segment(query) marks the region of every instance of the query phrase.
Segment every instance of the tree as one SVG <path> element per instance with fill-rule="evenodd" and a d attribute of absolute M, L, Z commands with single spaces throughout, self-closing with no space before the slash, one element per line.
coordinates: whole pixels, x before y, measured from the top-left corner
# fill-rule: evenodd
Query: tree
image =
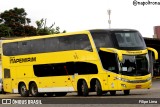
<path fill-rule="evenodd" d="M 23 8 L 15 8 L 13 9 L 7 10 L 0 14 L 0 31 L 4 30 L 3 33 L 0 33 L 0 36 L 29 36 L 36 35 L 36 28 L 32 26 L 29 26 L 29 23 L 31 23 L 31 20 L 25 16 L 27 16 L 27 14 Z M 7 32 L 9 33 L 6 33 Z"/>
<path fill-rule="evenodd" d="M 25 32 L 25 36 L 36 36 L 37 35 L 37 31 L 35 27 L 27 25 L 25 25 L 24 28 Z"/>
<path fill-rule="evenodd" d="M 46 23 L 47 19 L 42 19 L 44 18 L 40 19 L 42 20 L 36 21 L 37 29 L 37 34 L 40 35 L 45 35 L 52 34 L 65 33 L 66 31 L 65 30 L 62 32 L 60 32 L 60 28 L 61 27 L 57 26 L 54 28 L 53 28 L 55 24 L 55 21 L 54 23 L 54 24 L 53 24 L 49 27 L 46 26 Z"/>
<path fill-rule="evenodd" d="M 54 28 L 55 23 L 53 24 L 49 27 L 46 26 L 46 19 L 41 19 L 40 21 L 36 21 L 37 26 L 37 30 L 35 27 L 28 25 L 31 23 L 31 19 L 29 18 L 27 18 L 27 14 L 23 8 L 15 8 L 13 9 L 7 10 L 2 13 L 0 13 L 0 37 L 5 37 L 22 36 L 34 36 L 38 34 L 39 35 L 46 35 L 50 34 L 61 33 L 60 31 L 60 27 L 57 26 Z M 62 33 L 66 32 L 67 31 L 63 31 Z"/>
<path fill-rule="evenodd" d="M 6 38 L 6 36 L 10 37 L 12 35 L 10 34 L 14 34 L 13 33 L 10 27 L 6 26 L 5 24 L 1 24 L 0 27 L 0 36 L 3 37 L 1 35 L 5 36 Z"/>

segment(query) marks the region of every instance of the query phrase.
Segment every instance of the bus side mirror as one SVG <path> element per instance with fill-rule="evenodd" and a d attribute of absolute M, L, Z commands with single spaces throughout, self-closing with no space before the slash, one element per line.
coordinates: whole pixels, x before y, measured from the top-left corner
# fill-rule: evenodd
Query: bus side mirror
<path fill-rule="evenodd" d="M 123 56 L 121 51 L 113 48 L 100 48 L 100 50 L 112 53 L 116 53 L 120 62 L 124 61 L 123 60 Z"/>
<path fill-rule="evenodd" d="M 154 48 L 147 47 L 147 50 L 153 52 L 154 54 L 155 61 L 156 60 L 158 60 L 158 54 L 157 50 L 153 49 Z"/>

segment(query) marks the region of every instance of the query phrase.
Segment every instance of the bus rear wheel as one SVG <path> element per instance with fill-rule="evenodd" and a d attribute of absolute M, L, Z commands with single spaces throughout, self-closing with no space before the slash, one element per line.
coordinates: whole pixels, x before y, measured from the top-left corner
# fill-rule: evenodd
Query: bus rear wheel
<path fill-rule="evenodd" d="M 101 96 L 102 94 L 102 90 L 100 82 L 97 80 L 96 79 L 95 90 L 98 96 Z"/>
<path fill-rule="evenodd" d="M 129 95 L 130 94 L 130 90 L 124 90 L 124 95 Z"/>
<path fill-rule="evenodd" d="M 28 97 L 29 95 L 29 93 L 27 89 L 25 84 L 23 83 L 21 83 L 19 88 L 19 92 L 22 97 Z"/>
<path fill-rule="evenodd" d="M 39 96 L 38 89 L 38 88 L 36 84 L 37 83 L 32 82 L 34 83 L 31 83 L 30 88 L 30 94 L 34 97 L 35 97 Z"/>
<path fill-rule="evenodd" d="M 89 91 L 88 86 L 85 80 L 84 80 L 79 84 L 78 85 L 78 95 L 80 96 L 84 95 L 82 96 L 88 96 Z"/>

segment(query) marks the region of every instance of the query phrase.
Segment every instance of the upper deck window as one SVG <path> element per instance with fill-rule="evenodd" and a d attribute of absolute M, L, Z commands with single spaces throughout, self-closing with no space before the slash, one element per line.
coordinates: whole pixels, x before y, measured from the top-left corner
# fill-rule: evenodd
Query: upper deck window
<path fill-rule="evenodd" d="M 92 36 L 94 40 L 96 46 L 99 51 L 99 48 L 103 47 L 107 47 L 108 48 L 113 47 L 113 44 L 109 34 L 106 32 L 99 32 L 95 33 L 92 33 Z"/>
<path fill-rule="evenodd" d="M 143 39 L 137 31 L 124 31 L 120 32 L 114 32 L 113 31 L 112 36 L 115 36 L 115 38 L 117 41 L 117 43 L 119 48 L 125 48 L 130 47 L 128 48 L 133 48 L 138 47 L 136 48 L 141 47 L 145 47 L 145 44 Z"/>
<path fill-rule="evenodd" d="M 65 51 L 78 50 L 84 50 L 93 52 L 92 51 L 92 47 L 89 38 L 87 34 L 74 34 L 74 35 L 53 37 L 47 38 L 36 39 L 20 41 L 15 42 L 5 43 L 3 45 L 3 54 L 7 56 L 23 55 L 30 54 L 36 54 L 40 53 L 55 52 Z"/>

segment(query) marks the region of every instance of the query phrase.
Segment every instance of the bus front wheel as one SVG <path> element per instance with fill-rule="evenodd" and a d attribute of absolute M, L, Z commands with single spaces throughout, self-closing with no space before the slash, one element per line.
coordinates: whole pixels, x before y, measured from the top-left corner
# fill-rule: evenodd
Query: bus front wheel
<path fill-rule="evenodd" d="M 30 94 L 34 97 L 35 97 L 39 96 L 38 89 L 38 88 L 36 84 L 37 83 L 32 82 L 34 83 L 31 83 L 30 88 Z"/>
<path fill-rule="evenodd" d="M 102 90 L 100 82 L 97 80 L 96 79 L 95 90 L 98 96 L 101 96 L 102 94 Z"/>
<path fill-rule="evenodd" d="M 83 80 L 78 86 L 78 94 L 79 96 L 84 95 L 82 96 L 87 96 L 89 92 L 88 87 L 88 86 L 85 80 Z"/>
<path fill-rule="evenodd" d="M 19 88 L 19 92 L 22 97 L 28 97 L 29 95 L 29 93 L 27 89 L 25 84 L 23 83 L 21 83 Z"/>

